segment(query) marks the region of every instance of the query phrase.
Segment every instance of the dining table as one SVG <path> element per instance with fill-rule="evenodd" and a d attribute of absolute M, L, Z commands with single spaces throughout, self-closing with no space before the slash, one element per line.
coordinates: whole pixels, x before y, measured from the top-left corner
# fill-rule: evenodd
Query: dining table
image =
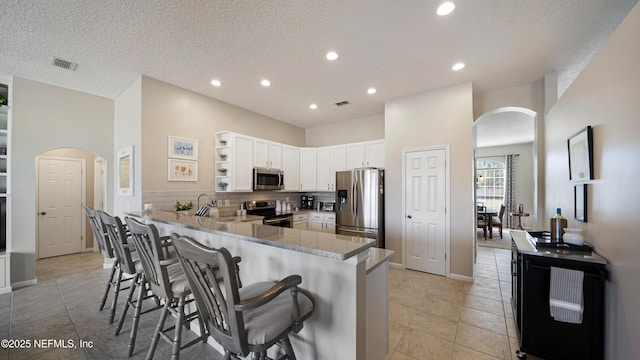
<path fill-rule="evenodd" d="M 491 211 L 486 209 L 484 210 L 478 210 L 477 213 L 479 216 L 483 216 L 485 220 L 486 225 L 488 228 L 489 237 L 491 240 L 492 236 L 492 222 L 493 216 L 497 216 L 499 214 L 495 211 Z"/>

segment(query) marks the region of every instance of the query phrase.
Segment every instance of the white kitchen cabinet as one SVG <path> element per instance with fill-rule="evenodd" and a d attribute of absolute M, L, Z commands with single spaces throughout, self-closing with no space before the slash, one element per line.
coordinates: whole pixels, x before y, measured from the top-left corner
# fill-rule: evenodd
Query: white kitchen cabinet
<path fill-rule="evenodd" d="M 346 170 L 346 145 L 336 145 L 338 146 L 333 146 L 317 148 L 317 181 L 318 191 L 335 191 L 335 172 Z"/>
<path fill-rule="evenodd" d="M 314 212 L 310 212 L 308 216 L 308 226 L 309 230 L 313 231 L 331 233 L 335 233 L 335 213 Z"/>
<path fill-rule="evenodd" d="M 216 163 L 215 168 L 216 172 L 215 181 L 216 181 L 215 188 L 217 192 L 243 192 L 252 191 L 253 147 L 253 138 L 249 136 L 228 132 L 221 132 L 216 134 Z"/>
<path fill-rule="evenodd" d="M 385 153 L 384 140 L 377 140 L 375 141 L 369 141 L 365 143 L 366 157 L 367 167 L 384 168 L 385 164 Z"/>
<path fill-rule="evenodd" d="M 300 148 L 293 146 L 283 145 L 282 152 L 282 169 L 284 173 L 284 191 L 296 191 L 300 190 Z"/>
<path fill-rule="evenodd" d="M 283 144 L 258 138 L 253 138 L 253 161 L 254 167 L 270 168 L 277 169 L 282 169 L 283 155 Z"/>
<path fill-rule="evenodd" d="M 374 141 L 370 141 L 348 144 L 347 145 L 347 169 L 351 169 L 365 167 L 377 167 L 381 168 L 384 167 L 384 140 L 376 140 Z"/>
<path fill-rule="evenodd" d="M 316 191 L 317 187 L 317 169 L 316 148 L 300 148 L 300 191 Z M 285 175 L 286 178 L 286 172 Z"/>
<path fill-rule="evenodd" d="M 296 229 L 303 230 L 307 230 L 308 228 L 308 214 L 304 213 L 305 214 L 294 214 L 293 217 L 293 228 Z"/>
<path fill-rule="evenodd" d="M 0 98 L 8 100 L 8 103 L 0 106 L 0 146 L 3 150 L 0 154 L 0 294 L 12 292 L 10 271 L 11 249 L 11 179 L 10 181 L 11 161 L 11 103 L 9 87 L 10 83 L 10 79 L 5 80 L 3 77 L 0 84 Z"/>

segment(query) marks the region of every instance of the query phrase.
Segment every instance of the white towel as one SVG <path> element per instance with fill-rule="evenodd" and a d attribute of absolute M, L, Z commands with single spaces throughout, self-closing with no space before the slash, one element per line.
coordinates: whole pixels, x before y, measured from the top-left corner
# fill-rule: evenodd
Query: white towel
<path fill-rule="evenodd" d="M 551 267 L 549 300 L 551 316 L 557 321 L 578 324 L 582 323 L 582 317 L 584 308 L 583 285 L 584 273 L 581 271 L 563 268 Z"/>

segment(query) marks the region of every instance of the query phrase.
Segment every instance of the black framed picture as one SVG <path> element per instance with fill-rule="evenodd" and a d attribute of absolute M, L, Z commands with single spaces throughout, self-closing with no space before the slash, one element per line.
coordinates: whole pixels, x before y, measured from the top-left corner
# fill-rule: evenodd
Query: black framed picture
<path fill-rule="evenodd" d="M 570 180 L 577 181 L 585 181 L 593 179 L 593 142 L 592 127 L 588 126 L 573 134 L 567 141 L 568 145 L 569 163 L 569 170 Z"/>
<path fill-rule="evenodd" d="M 587 222 L 587 184 L 580 184 L 574 186 L 574 207 L 575 211 L 574 216 L 577 221 Z"/>

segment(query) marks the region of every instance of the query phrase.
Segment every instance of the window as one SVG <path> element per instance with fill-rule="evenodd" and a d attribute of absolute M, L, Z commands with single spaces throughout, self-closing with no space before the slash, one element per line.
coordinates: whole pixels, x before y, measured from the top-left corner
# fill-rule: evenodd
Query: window
<path fill-rule="evenodd" d="M 476 196 L 477 202 L 482 202 L 486 206 L 487 210 L 498 211 L 504 202 L 505 190 L 505 178 L 506 174 L 504 161 L 499 161 L 493 158 L 476 158 L 477 180 L 477 191 Z"/>

